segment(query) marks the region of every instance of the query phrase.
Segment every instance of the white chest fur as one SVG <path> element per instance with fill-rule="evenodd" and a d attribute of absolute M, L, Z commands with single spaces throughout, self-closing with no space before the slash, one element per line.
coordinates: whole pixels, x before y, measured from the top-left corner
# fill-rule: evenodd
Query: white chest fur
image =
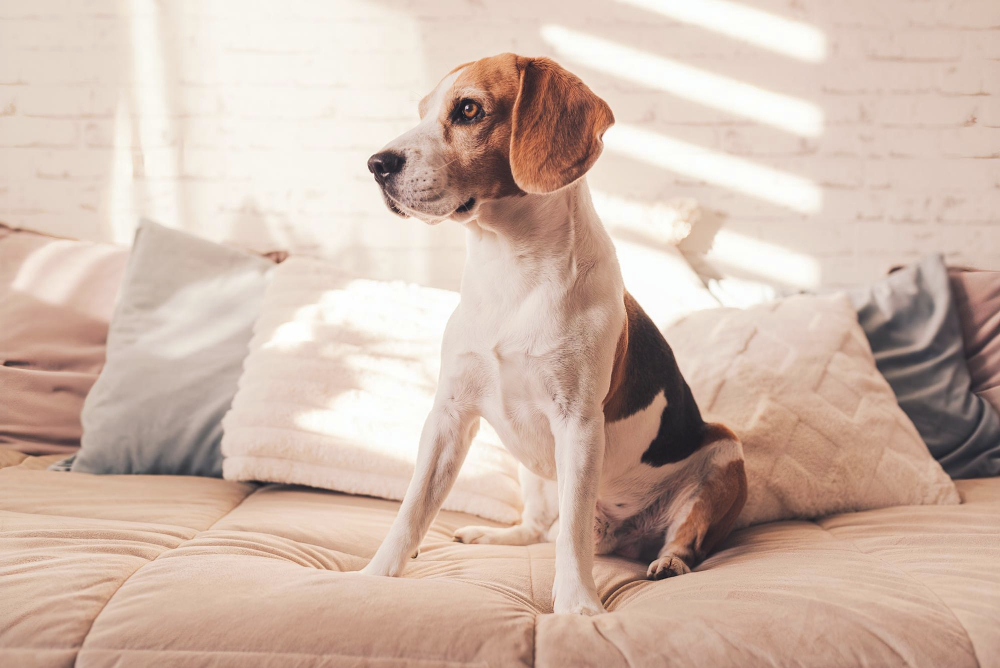
<path fill-rule="evenodd" d="M 461 303 L 449 324 L 443 347 L 443 370 L 456 377 L 474 378 L 476 410 L 493 426 L 507 449 L 530 470 L 544 478 L 555 479 L 555 447 L 551 424 L 575 411 L 599 412 L 608 390 L 615 346 L 624 321 L 623 286 L 614 248 L 592 208 L 585 184 L 581 182 L 554 196 L 531 202 L 530 196 L 508 204 L 492 218 L 504 226 L 502 233 L 491 227 L 490 210 L 481 212 L 480 220 L 469 225 L 467 264 L 463 278 Z"/>
<path fill-rule="evenodd" d="M 455 337 L 449 337 L 456 373 L 476 379 L 476 409 L 497 432 L 506 448 L 524 465 L 540 477 L 555 479 L 554 441 L 549 421 L 555 411 L 553 381 L 558 369 L 552 368 L 565 344 L 558 322 L 560 318 L 552 302 L 556 287 L 543 285 L 525 291 L 520 299 L 479 299 L 482 292 L 467 290 L 463 293 L 463 302 L 448 325 Z M 517 292 L 519 286 L 510 285 L 508 296 Z"/>

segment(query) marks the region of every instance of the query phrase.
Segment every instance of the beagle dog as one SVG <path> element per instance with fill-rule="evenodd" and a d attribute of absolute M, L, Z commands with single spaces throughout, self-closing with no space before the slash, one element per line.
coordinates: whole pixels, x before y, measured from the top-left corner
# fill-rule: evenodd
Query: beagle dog
<path fill-rule="evenodd" d="M 363 573 L 395 577 L 415 552 L 455 480 L 482 417 L 489 422 L 519 463 L 524 505 L 521 524 L 505 528 L 471 526 L 456 531 L 455 539 L 464 543 L 523 545 L 552 540 L 557 545 L 553 603 L 555 613 L 603 613 L 592 572 L 594 555 L 610 553 L 649 561 L 648 576 L 657 579 L 689 572 L 729 533 L 747 498 L 742 446 L 736 435 L 723 425 L 706 423 L 664 337 L 624 287 L 614 246 L 594 209 L 584 176 L 602 152 L 602 135 L 615 122 L 610 107 L 580 80 L 549 59 L 503 54 L 456 67 L 419 105 L 421 122 L 367 161 L 389 209 L 403 217 L 412 216 L 430 224 L 453 220 L 467 229 L 467 259 L 461 285 L 461 299 L 444 332 L 440 377 L 434 404 L 421 433 L 415 472 L 390 531 Z"/>

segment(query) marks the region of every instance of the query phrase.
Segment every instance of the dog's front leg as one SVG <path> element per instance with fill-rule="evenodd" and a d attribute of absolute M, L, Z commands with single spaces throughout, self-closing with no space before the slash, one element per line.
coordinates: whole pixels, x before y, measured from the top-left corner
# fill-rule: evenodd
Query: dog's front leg
<path fill-rule="evenodd" d="M 414 555 L 431 522 L 438 512 L 455 480 L 479 425 L 479 415 L 449 402 L 438 402 L 427 417 L 421 436 L 415 470 L 398 513 L 387 535 L 372 559 L 362 572 L 369 575 L 395 576 L 401 573 L 408 559 Z"/>
<path fill-rule="evenodd" d="M 556 568 L 553 590 L 554 612 L 592 615 L 604 612 L 593 577 L 594 547 L 594 518 L 604 450 L 604 415 L 598 412 L 595 416 L 559 418 L 553 428 L 555 440 L 558 494 L 559 498 L 559 527 L 556 542 Z"/>

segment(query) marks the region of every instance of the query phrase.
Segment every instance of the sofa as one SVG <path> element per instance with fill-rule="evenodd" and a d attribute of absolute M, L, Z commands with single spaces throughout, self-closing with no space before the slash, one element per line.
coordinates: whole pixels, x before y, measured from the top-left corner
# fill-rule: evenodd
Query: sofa
<path fill-rule="evenodd" d="M 0 667 L 290 666 L 1000 666 L 1000 477 L 956 480 L 960 504 L 897 506 L 758 524 L 736 531 L 694 572 L 660 581 L 646 579 L 647 564 L 616 557 L 597 557 L 594 573 L 607 614 L 592 617 L 552 614 L 553 544 L 519 547 L 454 543 L 455 529 L 491 520 L 454 510 L 442 510 L 402 578 L 370 578 L 357 573 L 373 555 L 399 508 L 396 500 L 308 487 L 197 475 L 102 474 L 50 469 L 80 447 L 80 411 L 105 373 L 104 341 L 125 263 L 126 250 L 51 239 L 0 226 L 0 302 L 0 323 L 20 323 L 0 330 L 0 606 Z M 401 452 L 389 452 L 372 470 L 400 464 Z M 44 315 L 45 327 L 24 327 L 25 313 Z M 34 258 L 13 272 L 13 257 Z M 281 302 L 281 311 L 310 314 Z M 254 414 L 256 404 L 242 402 L 243 411 Z"/>
<path fill-rule="evenodd" d="M 282 485 L 262 485 L 188 476 L 98 476 L 44 470 L 57 456 L 32 457 L 4 452 L 0 474 L 0 665 L 33 667 L 92 666 L 546 666 L 1000 666 L 1000 478 L 958 481 L 962 505 L 888 508 L 809 521 L 776 522 L 738 531 L 692 574 L 656 582 L 645 579 L 646 564 L 599 556 L 594 571 L 607 614 L 594 618 L 550 614 L 554 551 L 551 544 L 522 547 L 463 545 L 451 541 L 454 529 L 483 519 L 442 511 L 403 578 L 374 580 L 355 573 L 375 551 L 397 510 L 397 502 Z"/>

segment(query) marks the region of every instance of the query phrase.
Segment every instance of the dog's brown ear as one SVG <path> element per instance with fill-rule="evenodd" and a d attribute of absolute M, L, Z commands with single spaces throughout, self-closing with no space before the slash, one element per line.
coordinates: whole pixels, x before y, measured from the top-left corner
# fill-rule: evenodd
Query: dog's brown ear
<path fill-rule="evenodd" d="M 602 135 L 615 121 L 609 106 L 578 78 L 548 58 L 518 58 L 520 86 L 512 114 L 510 157 L 511 170 L 517 186 L 523 191 L 536 194 L 552 192 L 566 186 L 584 175 L 599 157 L 603 147 Z"/>

